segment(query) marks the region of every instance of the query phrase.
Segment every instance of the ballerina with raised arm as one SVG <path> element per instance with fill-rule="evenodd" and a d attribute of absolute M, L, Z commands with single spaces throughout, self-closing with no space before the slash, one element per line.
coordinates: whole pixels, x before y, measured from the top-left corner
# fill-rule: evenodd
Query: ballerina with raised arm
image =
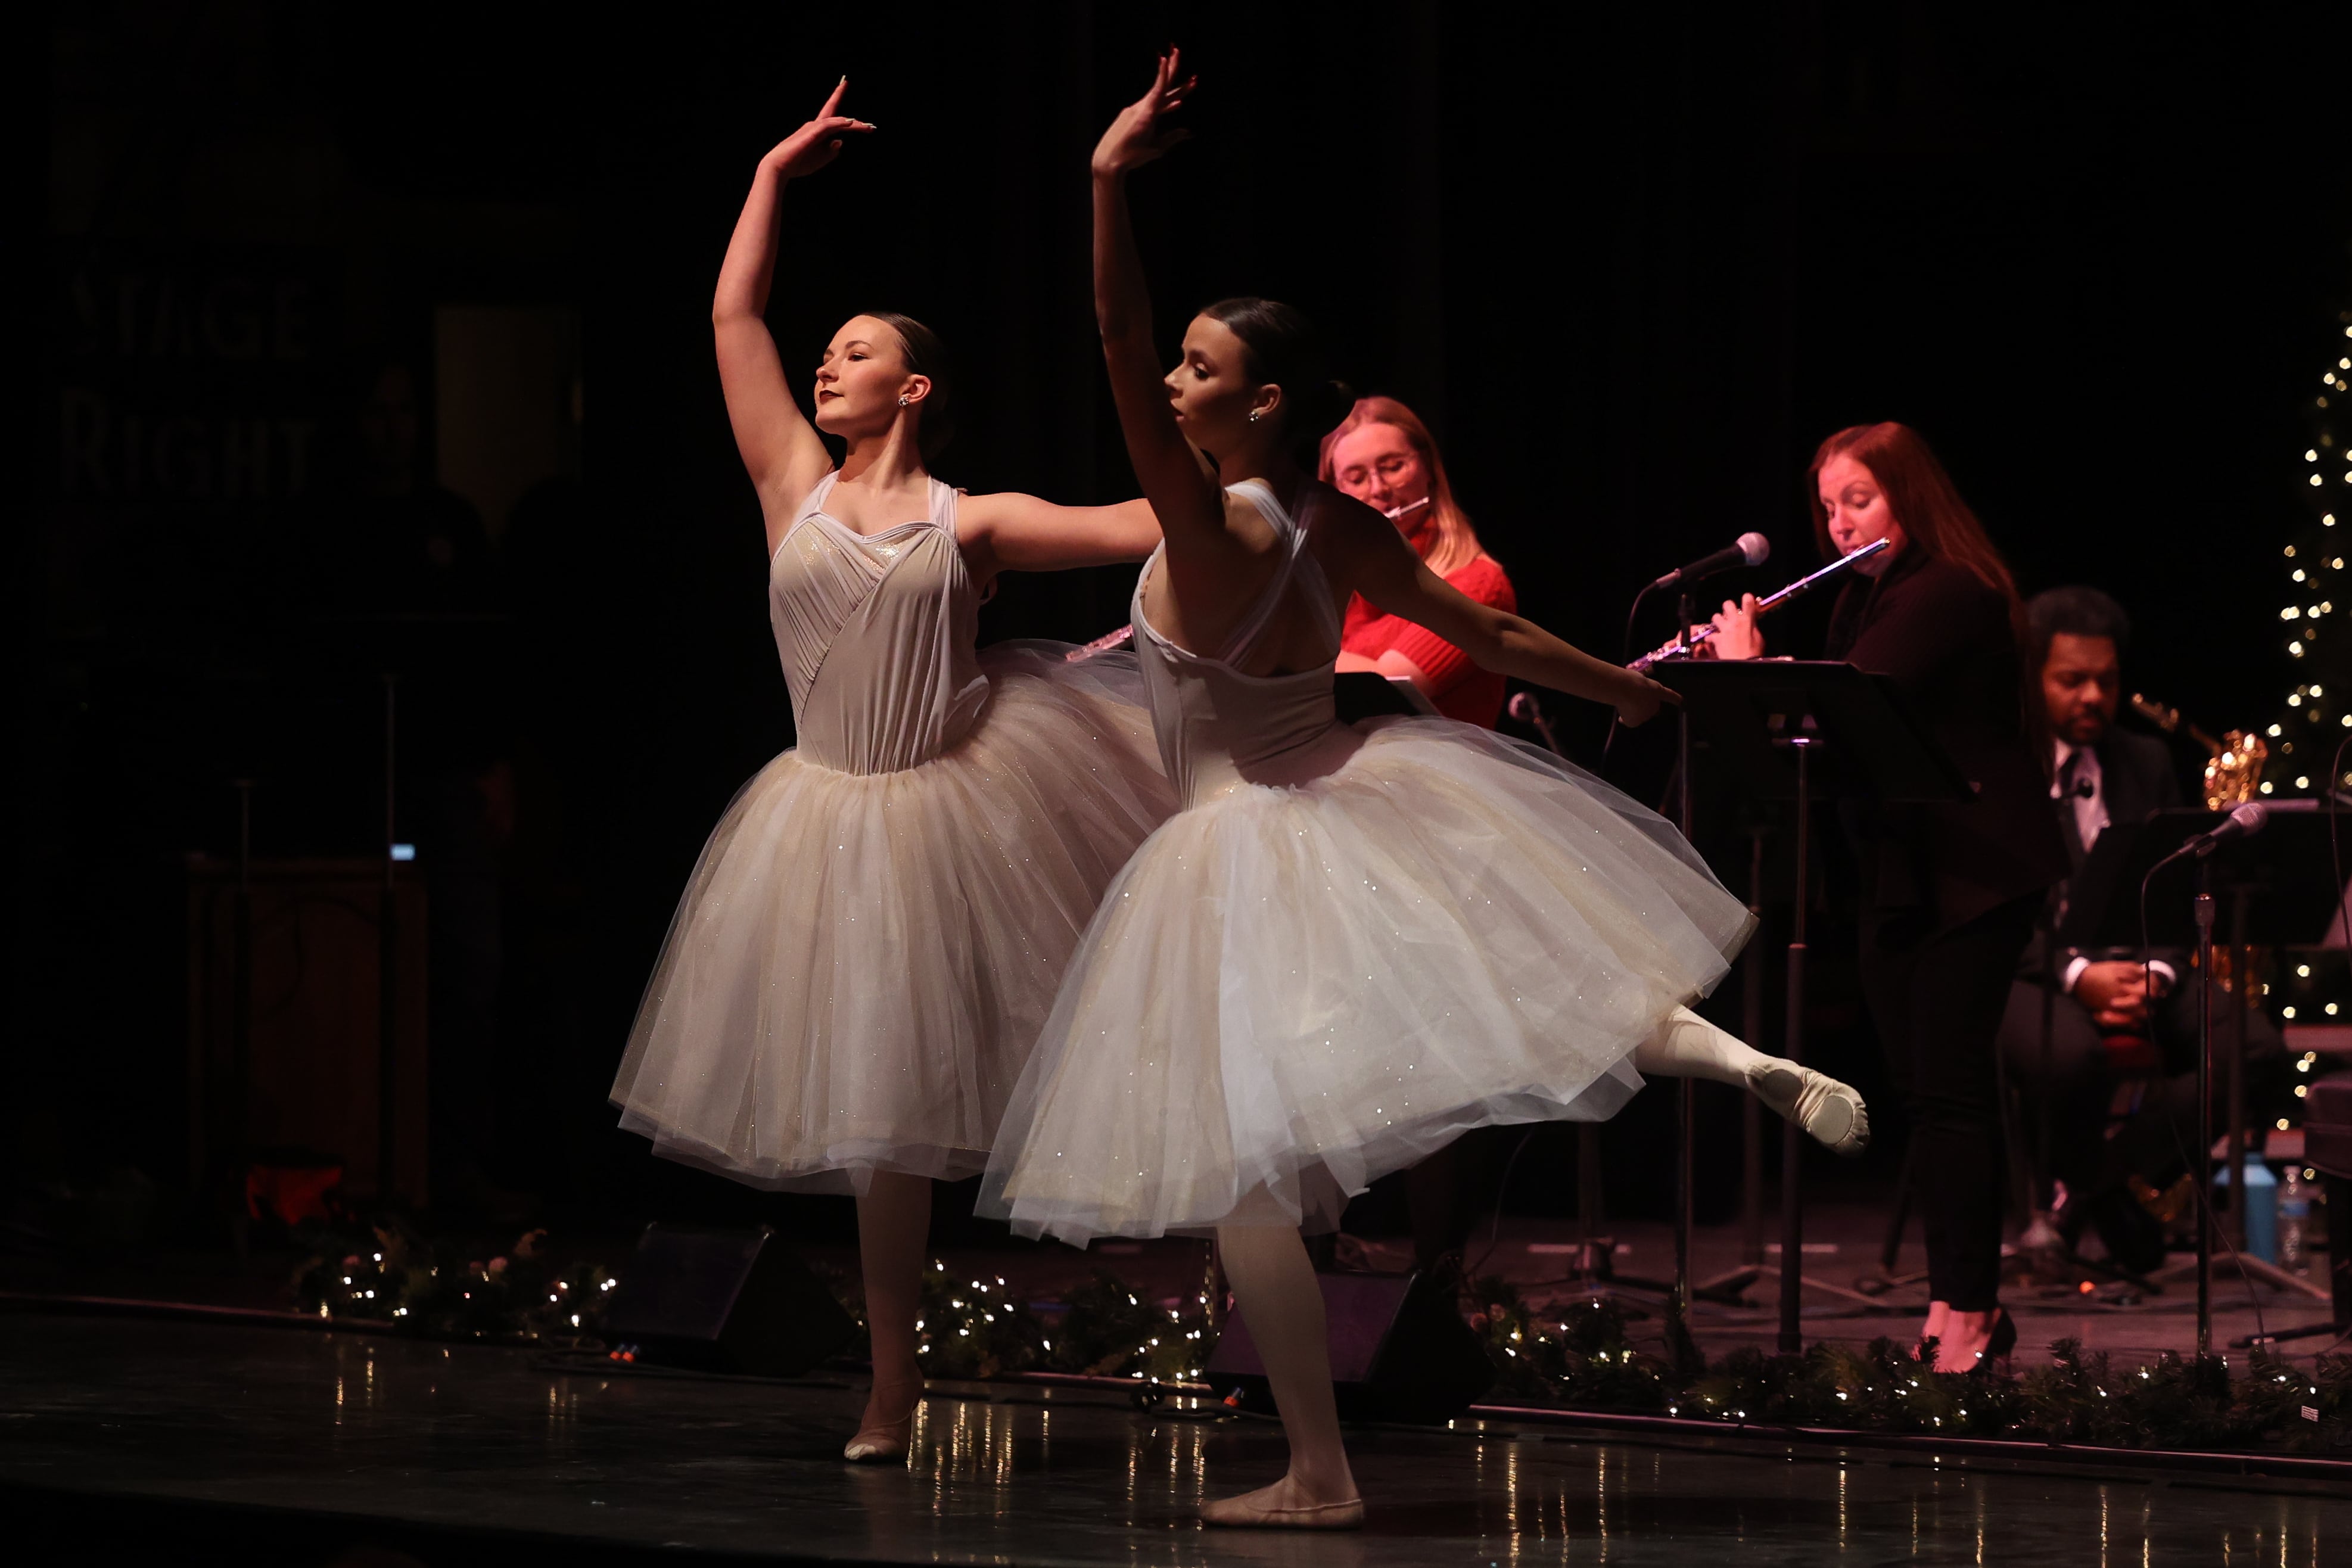
<path fill-rule="evenodd" d="M 1130 655 L 1070 660 L 1063 645 L 1012 645 L 975 654 L 976 606 L 995 573 L 1139 560 L 1159 539 L 1149 504 L 1072 510 L 1018 494 L 959 495 L 927 468 L 950 432 L 952 389 L 940 341 L 916 321 L 889 312 L 854 316 L 833 336 L 814 371 L 814 427 L 795 402 L 764 319 L 787 181 L 816 172 L 871 125 L 840 114 L 837 86 L 820 114 L 762 158 L 723 265 L 713 309 L 718 363 L 730 422 L 766 518 L 770 617 L 790 689 L 798 742 L 745 784 L 709 838 L 683 895 L 612 1091 L 624 1126 L 653 1137 L 657 1152 L 758 1186 L 855 1192 L 876 1380 L 848 1459 L 900 1458 L 922 1387 L 915 1321 L 932 1182 L 981 1170 L 1009 1092 L 1049 1010 L 1063 967 L 1108 880 L 1172 805 Z M 836 469 L 819 431 L 846 446 Z"/>
<path fill-rule="evenodd" d="M 1386 518 L 1302 472 L 1297 458 L 1349 407 L 1298 311 L 1262 299 L 1213 304 L 1190 321 L 1177 368 L 1161 378 L 1124 192 L 1127 176 L 1181 137 L 1170 120 L 1188 89 L 1171 52 L 1145 96 L 1118 115 L 1093 158 L 1098 323 L 1127 448 L 1166 534 L 1136 588 L 1131 618 L 1164 759 L 1182 801 L 1105 894 L 1007 1112 L 981 1205 L 1023 1231 L 1083 1243 L 1097 1235 L 1211 1230 L 1266 1369 L 1291 1447 L 1288 1473 L 1272 1487 L 1204 1506 L 1210 1524 L 1352 1528 L 1363 1516 L 1335 1415 L 1321 1300 L 1298 1227 L 1330 1227 L 1347 1196 L 1478 1125 L 1610 1116 L 1653 1070 L 1741 1082 L 1827 1143 L 1858 1148 L 1867 1127 L 1847 1087 L 1754 1051 L 1689 1013 L 1748 934 L 1749 916 L 1665 821 L 1580 770 L 1467 723 L 1433 717 L 1338 722 L 1332 695 L 1342 608 L 1351 592 L 1428 627 L 1487 668 L 1614 705 L 1630 722 L 1649 719 L 1669 694 L 1642 676 L 1586 656 L 1517 615 L 1475 603 L 1435 575 Z"/>

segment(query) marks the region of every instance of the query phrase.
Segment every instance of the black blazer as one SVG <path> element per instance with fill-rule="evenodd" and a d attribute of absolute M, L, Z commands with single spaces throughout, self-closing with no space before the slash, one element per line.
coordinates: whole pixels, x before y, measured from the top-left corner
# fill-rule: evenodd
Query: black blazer
<path fill-rule="evenodd" d="M 2048 775 L 2027 741 L 2022 719 L 2021 659 L 2007 598 L 1965 568 L 1909 546 L 1881 577 L 1849 581 L 1832 608 L 1827 655 L 1893 678 L 1928 730 L 1975 786 L 1975 799 L 1963 803 L 1882 805 L 1849 814 L 1864 862 L 1865 898 L 1877 911 L 1921 910 L 1930 915 L 1937 929 L 1950 929 L 2017 898 L 2042 892 L 2068 874 L 2068 857 L 2048 795 Z"/>
<path fill-rule="evenodd" d="M 2169 746 L 2157 738 L 2111 728 L 2107 735 L 2092 748 L 2101 768 L 2101 789 L 2111 826 L 2131 826 L 2145 822 L 2155 811 L 2180 806 L 2185 803 Z M 2074 836 L 2065 833 L 2064 825 L 2072 816 L 2072 802 L 2053 800 L 2053 821 L 2058 823 L 2074 870 L 2079 871 L 2085 857 Z"/>
<path fill-rule="evenodd" d="M 2114 729 L 2092 749 L 2101 766 L 2102 789 L 2111 833 L 2144 822 L 2156 811 L 2183 805 L 2184 798 L 2170 747 L 2158 738 Z M 2070 903 L 2079 895 L 2074 884 L 2088 856 L 2066 826 L 2073 815 L 2072 801 L 2052 798 L 2053 820 L 2058 825 L 2073 867 L 2063 885 Z M 2039 939 L 2029 944 L 2020 963 L 2019 978 L 2038 984 L 2042 977 L 2042 943 Z M 2069 921 L 2082 921 L 2084 930 L 2100 927 L 2105 906 L 2118 891 L 2110 887 L 2100 900 L 2101 909 L 2076 909 Z M 2186 951 L 2159 946 L 2151 954 L 2185 973 Z"/>

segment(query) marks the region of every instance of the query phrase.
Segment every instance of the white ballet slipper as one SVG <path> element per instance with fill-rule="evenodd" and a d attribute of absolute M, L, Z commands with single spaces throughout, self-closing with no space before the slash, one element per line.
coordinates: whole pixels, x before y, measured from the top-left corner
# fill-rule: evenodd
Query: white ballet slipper
<path fill-rule="evenodd" d="M 1860 1155 L 1869 1142 L 1869 1123 L 1863 1098 L 1851 1087 L 1815 1070 L 1783 1058 L 1768 1058 L 1747 1070 L 1748 1088 L 1767 1106 L 1841 1156 Z"/>

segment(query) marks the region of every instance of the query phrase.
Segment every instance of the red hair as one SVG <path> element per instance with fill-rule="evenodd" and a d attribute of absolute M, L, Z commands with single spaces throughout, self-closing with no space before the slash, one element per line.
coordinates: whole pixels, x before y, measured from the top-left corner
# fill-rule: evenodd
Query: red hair
<path fill-rule="evenodd" d="M 1849 456 L 1867 468 L 1885 497 L 1890 513 L 1905 532 L 1908 547 L 1918 548 L 1927 558 L 1949 561 L 1966 569 L 2009 601 L 2014 620 L 2021 612 L 2014 577 L 1976 515 L 1959 495 L 1946 470 L 1916 429 L 1892 421 L 1841 429 L 1822 442 L 1811 463 L 1807 498 L 1818 546 L 1826 560 L 1840 554 L 1831 540 L 1817 480 L 1823 468 L 1833 457 Z"/>
<path fill-rule="evenodd" d="M 1383 395 L 1359 398 L 1348 415 L 1321 442 L 1318 476 L 1325 484 L 1335 482 L 1335 447 L 1345 436 L 1368 424 L 1384 424 L 1400 431 L 1421 458 L 1429 475 L 1433 543 L 1425 559 L 1430 568 L 1441 577 L 1471 563 L 1485 552 L 1467 516 L 1454 498 L 1438 447 L 1424 422 L 1402 402 Z"/>

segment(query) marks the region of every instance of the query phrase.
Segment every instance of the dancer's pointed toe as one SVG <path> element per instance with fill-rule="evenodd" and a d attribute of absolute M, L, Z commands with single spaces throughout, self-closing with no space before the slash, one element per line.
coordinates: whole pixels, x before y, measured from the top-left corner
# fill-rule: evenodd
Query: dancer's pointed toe
<path fill-rule="evenodd" d="M 1853 1088 L 1812 1069 L 1782 1058 L 1769 1058 L 1749 1070 L 1749 1087 L 1764 1103 L 1836 1153 L 1849 1157 L 1860 1154 L 1868 1145 L 1870 1131 L 1866 1108 L 1861 1096 Z"/>

